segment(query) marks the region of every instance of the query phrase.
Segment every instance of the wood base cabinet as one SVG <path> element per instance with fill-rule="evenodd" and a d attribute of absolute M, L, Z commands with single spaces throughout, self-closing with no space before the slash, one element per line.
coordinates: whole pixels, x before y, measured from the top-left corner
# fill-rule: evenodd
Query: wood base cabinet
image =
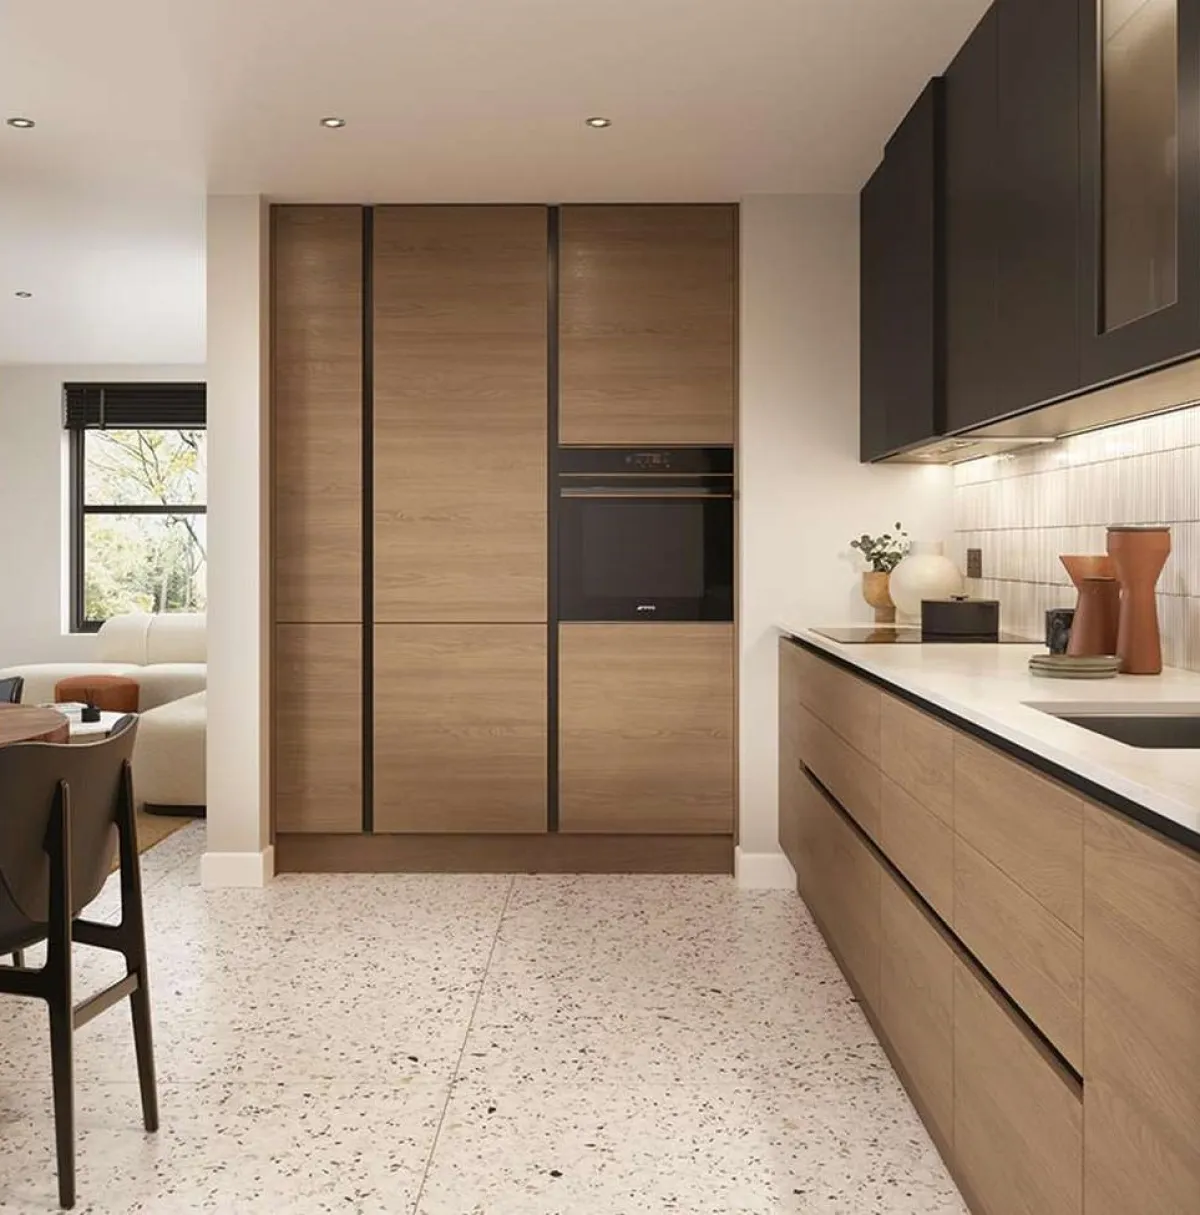
<path fill-rule="evenodd" d="M 547 774 L 546 627 L 541 625 L 378 625 L 375 630 L 374 826 L 377 832 L 450 833 L 544 832 L 547 825 Z"/>
<path fill-rule="evenodd" d="M 611 624 L 571 623 L 560 626 L 559 716 L 560 831 L 576 833 L 730 834 L 734 827 L 734 630 L 732 624 Z"/>
<path fill-rule="evenodd" d="M 362 741 L 361 626 L 346 624 L 283 624 L 276 626 L 274 642 L 274 785 L 277 831 L 284 832 L 326 833 L 361 832 L 363 823 L 362 776 Z"/>

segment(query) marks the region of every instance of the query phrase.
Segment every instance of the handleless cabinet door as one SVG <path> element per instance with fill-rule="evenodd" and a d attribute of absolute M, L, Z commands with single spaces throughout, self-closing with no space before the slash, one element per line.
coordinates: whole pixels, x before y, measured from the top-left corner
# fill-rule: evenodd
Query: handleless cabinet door
<path fill-rule="evenodd" d="M 375 630 L 374 713 L 374 829 L 383 833 L 534 833 L 547 829 L 547 653 L 545 625 L 380 625 Z"/>
<path fill-rule="evenodd" d="M 273 461 L 274 589 L 276 621 L 303 623 L 362 621 L 362 331 L 363 253 L 361 208 L 349 206 L 278 206 L 272 209 L 273 349 L 272 429 Z"/>
<path fill-rule="evenodd" d="M 375 613 L 377 622 L 544 622 L 547 618 L 547 210 L 539 206 L 413 206 L 377 208 L 374 217 L 374 545 Z"/>
<path fill-rule="evenodd" d="M 275 630 L 274 791 L 277 829 L 282 832 L 352 833 L 362 831 L 362 743 L 361 626 L 346 624 L 279 624 Z"/>
<path fill-rule="evenodd" d="M 559 695 L 560 829 L 578 833 L 727 834 L 733 831 L 734 630 L 732 624 L 564 624 L 560 630 Z"/>
<path fill-rule="evenodd" d="M 560 235 L 560 441 L 565 444 L 614 445 L 733 444 L 735 431 L 737 207 L 730 205 L 563 206 Z"/>
<path fill-rule="evenodd" d="M 1085 822 L 1085 1037 L 1084 1041 L 1085 1207 L 1088 1215 L 1182 1215 L 1200 1210 L 1200 857 L 1108 811 L 1089 805 Z"/>

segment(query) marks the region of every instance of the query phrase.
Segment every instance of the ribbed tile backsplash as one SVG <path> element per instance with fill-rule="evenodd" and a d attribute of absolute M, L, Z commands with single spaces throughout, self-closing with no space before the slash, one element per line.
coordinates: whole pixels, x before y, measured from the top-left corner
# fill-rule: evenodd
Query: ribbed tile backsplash
<path fill-rule="evenodd" d="M 1021 451 L 964 463 L 954 469 L 954 558 L 965 571 L 967 547 L 981 548 L 984 578 L 971 584 L 972 594 L 1000 600 L 1002 627 L 1040 640 L 1044 633 L 1044 612 L 1049 607 L 1074 605 L 1075 592 L 1057 556 L 1063 553 L 1104 553 L 1108 524 L 1169 524 L 1173 550 L 1157 588 L 1166 664 L 1200 671 L 1200 406 L 1195 406 Z"/>

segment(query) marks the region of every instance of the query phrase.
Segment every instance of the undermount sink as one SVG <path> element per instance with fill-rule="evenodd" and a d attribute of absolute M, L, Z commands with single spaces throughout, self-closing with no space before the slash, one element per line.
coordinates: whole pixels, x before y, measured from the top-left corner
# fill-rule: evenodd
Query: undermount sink
<path fill-rule="evenodd" d="M 1147 749 L 1200 749 L 1200 711 L 1165 711 L 1160 707 L 1139 711 L 1084 711 L 1034 706 L 1051 716 L 1130 746 Z"/>

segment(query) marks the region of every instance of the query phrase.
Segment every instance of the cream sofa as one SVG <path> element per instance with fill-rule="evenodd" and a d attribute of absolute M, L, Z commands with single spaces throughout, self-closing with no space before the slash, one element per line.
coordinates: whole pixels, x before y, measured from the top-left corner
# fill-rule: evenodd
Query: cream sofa
<path fill-rule="evenodd" d="M 140 713 L 204 689 L 207 683 L 205 614 L 187 613 L 153 615 L 140 613 L 116 616 L 105 622 L 97 635 L 97 661 L 16 665 L 0 670 L 0 677 L 19 676 L 25 680 L 22 700 L 29 705 L 53 702 L 56 686 L 61 679 L 83 675 L 124 675 L 138 682 Z"/>
<path fill-rule="evenodd" d="M 0 677 L 17 676 L 24 678 L 23 703 L 47 703 L 55 700 L 55 688 L 60 679 L 82 675 L 124 675 L 138 682 L 140 724 L 133 756 L 135 794 L 139 802 L 151 807 L 198 809 L 205 805 L 206 681 L 206 634 L 204 614 L 131 614 L 114 617 L 103 624 L 97 638 L 97 662 L 19 665 L 0 670 Z"/>

